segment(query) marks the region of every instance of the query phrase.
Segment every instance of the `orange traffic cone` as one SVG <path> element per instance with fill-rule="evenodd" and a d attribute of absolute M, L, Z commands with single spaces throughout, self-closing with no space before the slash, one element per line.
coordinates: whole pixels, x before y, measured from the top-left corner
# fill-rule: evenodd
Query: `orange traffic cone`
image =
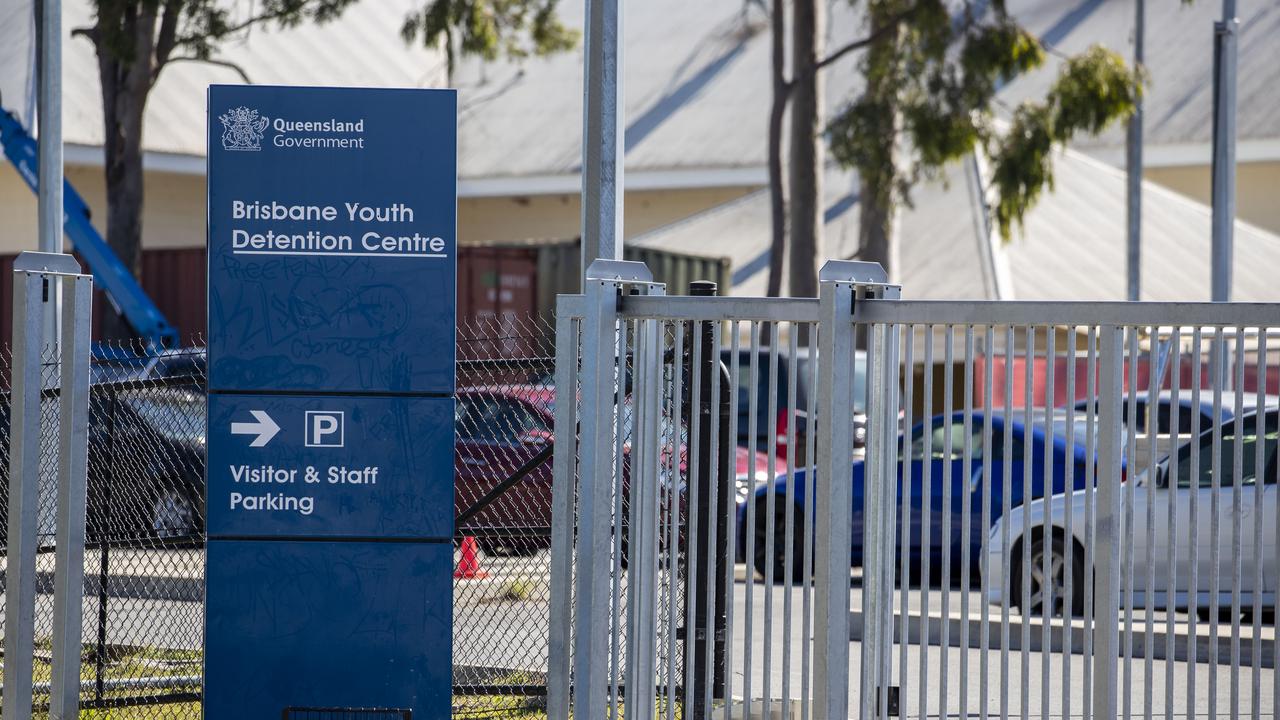
<path fill-rule="evenodd" d="M 465 536 L 462 541 L 460 549 L 460 557 L 453 578 L 458 579 L 472 579 L 485 578 L 489 575 L 480 568 L 477 552 L 478 545 L 474 536 Z"/>

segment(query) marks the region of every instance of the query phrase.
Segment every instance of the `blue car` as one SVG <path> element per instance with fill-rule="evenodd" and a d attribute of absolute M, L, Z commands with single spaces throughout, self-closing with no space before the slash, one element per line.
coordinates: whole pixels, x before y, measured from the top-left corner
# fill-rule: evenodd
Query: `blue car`
<path fill-rule="evenodd" d="M 1093 462 L 1088 453 L 1086 412 L 1077 412 L 1069 429 L 1065 410 L 1033 410 L 1032 428 L 1026 428 L 1022 411 L 1017 411 L 1007 420 L 1003 415 L 972 413 L 971 433 L 966 435 L 963 413 L 935 416 L 929 424 L 929 457 L 926 461 L 926 425 L 922 422 L 913 428 L 909 444 L 900 435 L 895 520 L 901 520 L 902 481 L 906 468 L 910 467 L 910 560 L 914 575 L 922 563 L 922 529 L 924 525 L 924 474 L 927 463 L 930 474 L 930 559 L 933 568 L 940 569 L 944 546 L 952 553 L 952 569 L 961 570 L 964 497 L 970 498 L 970 571 L 976 573 L 986 529 L 982 524 L 984 472 L 989 471 L 991 492 L 986 501 L 990 508 L 990 523 L 1001 517 L 1004 487 L 1009 487 L 1011 507 L 1024 503 L 1024 479 L 1029 481 L 1031 499 L 1045 496 L 1046 475 L 1050 478 L 1051 494 L 1064 492 L 1069 470 L 1073 489 L 1085 488 L 1087 467 Z M 764 575 L 771 562 L 775 582 L 785 582 L 784 556 L 788 534 L 786 530 L 788 485 L 793 484 L 795 512 L 790 516 L 798 531 L 789 536 L 793 545 L 792 582 L 802 580 L 803 522 L 813 522 L 814 512 L 810 483 L 812 468 L 795 472 L 794 481 L 785 475 L 759 485 L 750 497 L 756 507 L 749 525 L 747 501 L 738 504 L 738 554 L 745 559 L 749 551 L 756 570 Z M 854 567 L 863 565 L 864 460 L 855 460 L 852 470 L 851 560 Z M 948 463 L 951 471 L 951 537 L 943 541 L 944 477 Z M 770 494 L 773 498 L 774 538 L 772 558 L 766 553 Z M 1005 423 L 1010 429 L 1009 466 L 1005 466 Z M 967 443 L 971 453 L 971 473 L 964 474 L 964 451 Z M 990 425 L 990 459 L 984 456 L 984 431 Z M 1051 452 L 1051 472 L 1045 470 L 1046 442 Z M 952 438 L 951 456 L 945 455 L 947 433 Z M 1032 459 L 1029 472 L 1025 461 L 1028 445 Z M 901 527 L 894 532 L 901 553 Z M 1052 430 L 1046 438 L 1046 418 L 1051 418 Z M 747 530 L 754 532 L 749 544 Z"/>

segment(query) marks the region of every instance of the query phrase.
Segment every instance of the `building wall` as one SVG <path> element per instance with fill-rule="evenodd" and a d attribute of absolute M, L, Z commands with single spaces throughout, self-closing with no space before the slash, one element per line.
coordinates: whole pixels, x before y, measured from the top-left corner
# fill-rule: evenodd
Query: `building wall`
<path fill-rule="evenodd" d="M 202 247 L 205 242 L 205 183 L 202 175 L 149 172 L 146 174 L 143 225 L 144 229 L 143 247 L 149 249 Z M 0 254 L 10 254 L 37 247 L 37 200 L 9 162 L 1 162 L 0 170 Z M 104 173 L 100 167 L 70 166 L 67 170 L 67 178 L 91 207 L 94 227 L 105 234 L 106 203 Z"/>
<path fill-rule="evenodd" d="M 534 239 L 566 239 L 578 236 L 581 222 L 579 197 L 575 194 L 459 199 L 459 240 L 464 244 L 489 244 Z M 148 171 L 145 186 L 143 247 L 149 249 L 202 247 L 205 242 L 205 176 Z M 749 193 L 754 187 L 734 187 L 684 190 L 634 191 L 627 194 L 625 232 L 629 237 L 684 218 Z M 37 247 L 36 199 L 8 162 L 0 163 L 0 254 L 10 254 Z M 67 168 L 67 177 L 91 206 L 95 227 L 105 233 L 105 181 L 100 167 L 75 166 Z"/>
<path fill-rule="evenodd" d="M 575 194 L 520 196 L 484 198 L 463 198 L 459 200 L 459 240 L 464 244 L 488 244 L 531 239 L 558 239 L 575 237 L 580 233 L 581 211 L 579 196 Z M 755 187 L 733 187 L 701 189 L 627 192 L 624 231 L 627 236 L 633 236 L 687 217 L 754 191 Z"/>
<path fill-rule="evenodd" d="M 1275 233 L 1280 233 L 1280 204 L 1276 200 L 1276 189 L 1280 187 L 1280 162 L 1241 163 L 1237 167 L 1237 218 Z M 1146 178 L 1207 205 L 1211 204 L 1212 173 L 1209 165 L 1147 168 L 1144 173 Z"/>

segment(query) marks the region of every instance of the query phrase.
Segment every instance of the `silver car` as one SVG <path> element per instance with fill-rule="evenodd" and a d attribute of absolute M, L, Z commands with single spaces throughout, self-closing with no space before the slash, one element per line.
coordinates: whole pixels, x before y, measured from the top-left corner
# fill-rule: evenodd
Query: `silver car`
<path fill-rule="evenodd" d="M 1231 479 L 1239 477 L 1241 555 L 1239 585 L 1242 606 L 1251 606 L 1256 592 L 1264 608 L 1274 613 L 1277 589 L 1277 487 L 1280 471 L 1277 467 L 1277 428 L 1280 412 L 1272 408 L 1265 411 L 1261 439 L 1257 430 L 1258 412 L 1224 423 L 1219 430 L 1220 453 L 1214 458 L 1214 429 L 1205 430 L 1196 440 L 1179 445 L 1174 482 L 1170 482 L 1171 457 L 1163 459 L 1152 479 L 1146 473 L 1123 485 L 1124 503 L 1132 502 L 1133 531 L 1122 533 L 1121 557 L 1132 551 L 1132 606 L 1145 606 L 1148 568 L 1154 569 L 1152 606 L 1157 609 L 1202 609 L 1212 607 L 1212 592 L 1218 592 L 1218 607 L 1230 605 L 1233 587 L 1233 502 L 1237 490 Z M 1021 606 L 1023 582 L 1030 582 L 1030 605 L 1022 610 L 1041 614 L 1047 601 L 1054 615 L 1066 612 L 1069 580 L 1072 613 L 1083 614 L 1090 510 L 1089 499 L 1096 503 L 1097 491 L 1078 490 L 1068 495 L 1058 495 L 1019 507 L 993 524 L 983 545 L 993 570 L 1009 564 L 1008 573 L 996 572 L 989 579 L 988 601 Z M 1153 544 L 1148 547 L 1147 504 L 1154 504 Z M 1030 567 L 1024 575 L 1022 543 L 1030 540 Z M 1009 545 L 1003 546 L 1004 524 L 1008 523 Z M 1213 540 L 1215 513 L 1218 532 L 1216 553 Z M 1240 475 L 1234 474 L 1239 445 Z M 1049 574 L 1044 574 L 1044 555 L 1048 554 Z M 1254 538 L 1257 529 L 1261 529 L 1261 547 Z M 1048 515 L 1049 533 L 1043 529 Z"/>

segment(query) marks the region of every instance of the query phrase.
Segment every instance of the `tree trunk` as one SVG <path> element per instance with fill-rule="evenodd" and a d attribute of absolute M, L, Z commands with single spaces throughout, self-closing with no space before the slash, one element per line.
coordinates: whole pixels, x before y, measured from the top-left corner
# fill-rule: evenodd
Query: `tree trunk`
<path fill-rule="evenodd" d="M 141 247 L 144 188 L 142 139 L 145 105 L 151 86 L 151 35 L 154 30 L 154 15 L 143 14 L 135 20 L 136 61 L 123 63 L 99 42 L 96 47 L 102 88 L 104 126 L 104 168 L 107 202 L 106 242 L 137 280 L 141 281 Z M 103 339 L 123 340 L 136 336 L 124 317 L 110 313 L 102 318 Z"/>
<path fill-rule="evenodd" d="M 900 64 L 899 51 L 900 29 L 867 48 L 864 98 L 878 106 L 878 111 L 868 115 L 868 132 L 873 141 L 867 144 L 876 150 L 858 168 L 860 184 L 859 260 L 881 263 L 891 279 L 895 279 L 897 271 L 897 245 L 895 236 L 896 202 L 895 194 L 898 177 L 899 154 L 898 149 L 901 114 L 898 98 Z M 894 21 L 901 11 L 894 3 L 868 3 L 869 26 L 876 29 Z"/>
<path fill-rule="evenodd" d="M 785 0 L 775 0 L 771 9 L 772 53 L 772 103 L 768 131 L 768 167 L 770 184 L 771 234 L 767 296 L 774 297 L 780 296 L 785 263 L 785 254 L 787 250 L 787 204 L 784 184 L 786 180 L 783 170 L 782 147 L 785 114 L 791 88 L 785 76 Z"/>
<path fill-rule="evenodd" d="M 824 3 L 820 0 L 798 0 L 794 3 L 792 43 L 793 63 L 793 89 L 791 95 L 790 214 L 790 232 L 791 248 L 789 274 L 789 294 L 796 297 L 816 297 L 818 293 L 817 264 L 822 252 L 822 149 L 820 133 L 822 106 L 821 83 L 817 67 L 822 51 L 824 32 Z"/>

